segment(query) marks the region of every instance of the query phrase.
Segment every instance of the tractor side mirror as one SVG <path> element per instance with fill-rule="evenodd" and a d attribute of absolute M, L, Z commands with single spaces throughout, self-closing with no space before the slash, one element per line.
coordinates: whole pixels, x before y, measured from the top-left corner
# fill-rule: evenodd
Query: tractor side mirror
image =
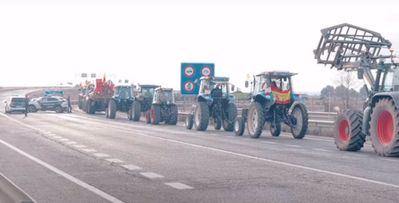
<path fill-rule="evenodd" d="M 245 87 L 248 88 L 249 86 L 249 81 L 245 81 Z"/>
<path fill-rule="evenodd" d="M 231 87 L 231 91 L 234 92 L 235 90 L 235 86 L 233 84 Z"/>
<path fill-rule="evenodd" d="M 358 80 L 359 79 L 363 79 L 364 71 L 361 67 L 359 70 L 358 68 L 357 75 Z"/>

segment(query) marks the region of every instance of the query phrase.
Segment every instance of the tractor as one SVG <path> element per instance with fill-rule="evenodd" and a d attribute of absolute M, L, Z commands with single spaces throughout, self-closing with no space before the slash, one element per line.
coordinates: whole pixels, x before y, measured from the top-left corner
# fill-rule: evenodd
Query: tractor
<path fill-rule="evenodd" d="M 319 64 L 329 65 L 333 68 L 344 71 L 353 71 L 357 72 L 358 79 L 362 79 L 366 82 L 365 86 L 368 91 L 368 97 L 365 101 L 363 107 L 363 111 L 351 109 L 346 110 L 338 116 L 335 122 L 334 138 L 337 149 L 345 151 L 359 151 L 363 146 L 367 136 L 370 136 L 373 147 L 376 153 L 382 156 L 399 156 L 399 72 L 397 58 L 393 55 L 392 44 L 379 33 L 353 25 L 346 23 L 326 28 L 321 30 L 322 36 L 316 49 L 314 50 L 315 58 Z"/>
<path fill-rule="evenodd" d="M 135 86 L 131 85 L 116 85 L 114 89 L 114 94 L 112 98 L 108 103 L 108 106 L 106 112 L 106 117 L 110 119 L 115 119 L 117 110 L 118 111 L 125 112 L 127 113 L 131 111 L 130 110 L 132 107 L 134 101 L 133 92 Z M 128 118 L 130 118 L 129 114 L 128 114 Z"/>
<path fill-rule="evenodd" d="M 166 124 L 172 125 L 176 125 L 178 120 L 178 108 L 176 104 L 175 105 L 175 100 L 172 88 L 164 88 L 158 87 L 160 88 L 156 88 L 153 97 L 152 105 L 150 110 L 146 112 L 145 119 L 146 117 L 146 123 L 151 123 L 157 126 L 160 122 L 164 122 Z"/>
<path fill-rule="evenodd" d="M 291 132 L 294 138 L 301 139 L 305 136 L 308 126 L 308 114 L 306 106 L 301 101 L 299 95 L 293 93 L 291 77 L 297 74 L 294 73 L 279 71 L 273 71 L 269 72 L 263 72 L 255 76 L 251 84 L 251 101 L 249 109 L 242 109 L 242 116 L 236 119 L 234 129 L 236 135 L 242 136 L 245 130 L 245 123 L 247 123 L 247 130 L 251 138 L 259 138 L 263 130 L 266 123 L 269 123 L 269 128 L 272 136 L 279 136 L 281 133 L 281 123 L 285 124 L 291 128 Z M 245 86 L 248 87 L 250 82 L 246 81 Z"/>
<path fill-rule="evenodd" d="M 91 83 L 87 82 L 85 86 L 81 87 L 79 97 L 79 102 L 78 104 L 79 108 L 89 114 L 95 114 L 96 111 L 104 111 L 107 109 L 109 101 L 110 101 L 114 92 L 113 87 L 114 89 L 114 84 L 110 81 L 106 81 L 105 78 L 103 79 L 96 79 L 96 85 L 95 85 Z"/>
<path fill-rule="evenodd" d="M 193 125 L 197 131 L 205 131 L 208 126 L 210 118 L 212 119 L 214 126 L 215 130 L 220 130 L 222 126 L 225 131 L 234 131 L 234 122 L 236 118 L 237 114 L 237 109 L 235 104 L 235 100 L 234 96 L 229 92 L 234 90 L 234 86 L 232 85 L 230 90 L 230 88 L 229 78 L 225 77 L 201 77 L 200 82 L 199 93 L 196 98 L 196 104 L 192 106 L 194 107 L 193 110 L 186 118 L 185 125 L 187 129 L 192 129 Z"/>
<path fill-rule="evenodd" d="M 153 100 L 153 96 L 156 88 L 161 87 L 158 85 L 138 85 L 138 91 L 134 98 L 134 103 L 133 101 L 132 107 L 128 112 L 128 116 L 129 120 L 138 121 L 140 120 L 141 114 L 142 112 L 146 113 L 147 111 L 151 109 L 152 104 Z"/>

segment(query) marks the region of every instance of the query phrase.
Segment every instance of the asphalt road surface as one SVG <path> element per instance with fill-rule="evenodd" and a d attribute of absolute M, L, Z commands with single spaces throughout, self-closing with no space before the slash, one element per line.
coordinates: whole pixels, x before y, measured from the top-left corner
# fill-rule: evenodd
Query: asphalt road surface
<path fill-rule="evenodd" d="M 369 143 L 359 152 L 342 152 L 337 150 L 331 138 L 308 135 L 302 140 L 294 140 L 290 134 L 284 134 L 279 137 L 272 137 L 265 131 L 260 139 L 252 139 L 247 136 L 239 137 L 227 132 L 213 130 L 211 125 L 208 132 L 187 131 L 182 125 L 174 126 L 161 125 L 157 126 L 147 125 L 143 122 L 129 122 L 124 114 L 120 112 L 115 120 L 107 120 L 104 114 L 88 115 L 76 110 L 71 114 L 58 114 L 50 112 L 31 113 L 26 119 L 22 114 L 4 114 L 4 104 L 1 104 L 0 123 L 0 172 L 10 179 L 38 202 L 385 202 L 399 202 L 399 159 L 379 157 L 374 152 Z M 25 91 L 0 92 L 0 101 L 4 100 L 8 95 L 25 93 Z"/>

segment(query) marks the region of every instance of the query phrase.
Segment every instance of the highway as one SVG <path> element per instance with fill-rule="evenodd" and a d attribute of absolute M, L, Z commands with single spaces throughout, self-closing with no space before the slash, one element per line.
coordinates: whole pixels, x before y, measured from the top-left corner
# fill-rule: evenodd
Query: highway
<path fill-rule="evenodd" d="M 106 119 L 104 114 L 88 115 L 76 109 L 72 114 L 58 114 L 51 112 L 32 113 L 26 118 L 21 114 L 4 114 L 4 105 L 2 102 L 0 117 L 0 172 L 6 176 L 38 202 L 399 202 L 399 159 L 381 157 L 375 154 L 369 141 L 360 152 L 343 152 L 336 149 L 332 138 L 308 135 L 302 140 L 294 140 L 290 134 L 284 134 L 279 137 L 272 137 L 265 131 L 260 139 L 252 139 L 247 136 L 239 137 L 227 132 L 213 130 L 212 125 L 207 132 L 187 131 L 181 123 L 177 126 L 160 125 L 154 126 L 139 122 L 128 121 L 125 114 L 119 113 L 115 120 Z M 24 94 L 28 90 L 0 92 L 0 102 L 12 94 Z"/>

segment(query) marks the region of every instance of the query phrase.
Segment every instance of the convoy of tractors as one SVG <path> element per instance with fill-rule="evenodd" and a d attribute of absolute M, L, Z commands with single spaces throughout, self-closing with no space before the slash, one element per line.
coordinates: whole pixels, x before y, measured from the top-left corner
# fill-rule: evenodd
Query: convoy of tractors
<path fill-rule="evenodd" d="M 339 150 L 352 151 L 360 150 L 366 140 L 366 136 L 370 136 L 373 147 L 376 153 L 382 156 L 399 156 L 399 75 L 398 62 L 395 62 L 393 52 L 390 48 L 392 44 L 378 33 L 348 24 L 342 24 L 321 30 L 322 35 L 314 54 L 318 63 L 330 66 L 342 71 L 356 71 L 359 79 L 364 79 L 368 92 L 368 98 L 364 103 L 362 112 L 355 110 L 349 109 L 340 114 L 335 122 L 335 144 Z M 280 136 L 282 129 L 282 123 L 286 125 L 295 139 L 303 139 L 307 132 L 309 120 L 308 111 L 299 94 L 294 93 L 292 77 L 297 74 L 289 72 L 271 70 L 254 75 L 252 79 L 245 82 L 245 87 L 250 88 L 249 106 L 238 109 L 234 95 L 235 86 L 231 84 L 228 77 L 203 76 L 194 81 L 199 88 L 190 112 L 185 113 L 185 129 L 194 129 L 198 131 L 207 131 L 209 123 L 213 124 L 215 130 L 223 129 L 240 137 L 246 132 L 253 138 L 259 138 L 264 130 L 268 129 L 273 137 Z M 93 83 L 87 82 L 81 86 L 78 101 L 78 108 L 90 115 L 103 110 L 107 118 L 115 119 L 118 111 L 126 113 L 129 120 L 138 121 L 143 116 L 146 123 L 156 125 L 162 123 L 170 125 L 177 125 L 179 112 L 175 100 L 175 95 L 172 88 L 165 88 L 158 85 L 116 85 L 111 81 L 105 79 L 98 79 Z M 34 111 L 51 108 L 38 101 L 31 103 L 29 107 Z M 53 106 L 58 111 L 63 111 L 60 106 Z M 189 68 L 188 75 L 193 74 L 193 70 Z"/>

